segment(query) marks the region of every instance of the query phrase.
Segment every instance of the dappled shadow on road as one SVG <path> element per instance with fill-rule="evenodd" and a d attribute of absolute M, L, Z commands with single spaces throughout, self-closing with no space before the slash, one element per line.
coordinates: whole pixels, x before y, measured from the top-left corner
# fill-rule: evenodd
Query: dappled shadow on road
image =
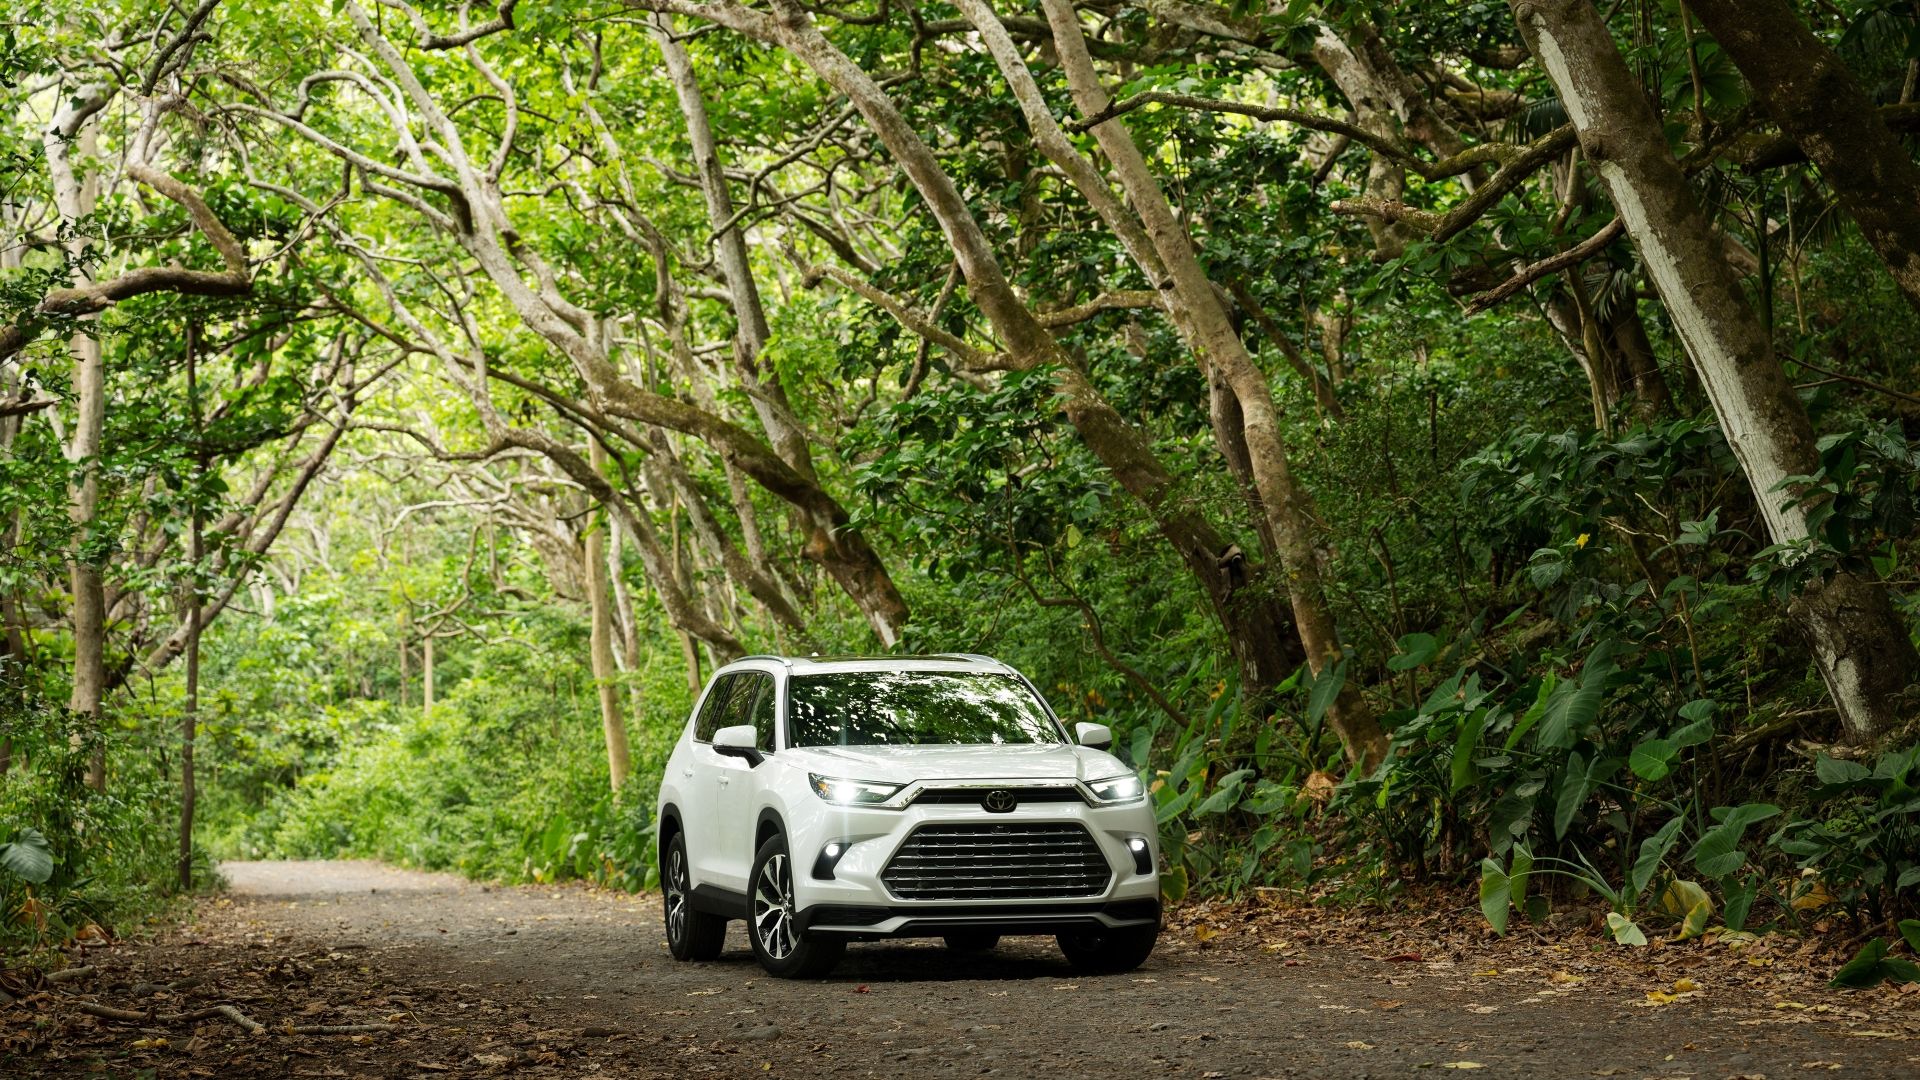
<path fill-rule="evenodd" d="M 1047 936 L 1006 938 L 1000 947 L 984 953 L 956 954 L 944 948 L 938 938 L 897 942 L 864 942 L 850 945 L 843 961 L 822 983 L 827 985 L 932 982 L 1018 982 L 1042 979 L 1094 978 L 1077 975 Z M 710 966 L 720 970 L 733 970 L 745 979 L 765 976 L 742 939 L 727 950 Z"/>
<path fill-rule="evenodd" d="M 854 944 L 832 979 L 811 983 L 769 979 L 754 961 L 739 923 L 715 963 L 675 963 L 665 950 L 658 899 L 571 886 L 493 887 L 360 862 L 230 866 L 234 893 L 203 904 L 196 924 L 150 947 L 124 944 L 88 951 L 96 977 L 44 993 L 0 1045 L 0 1075 L 329 1076 L 874 1077 L 1198 1075 L 1354 1079 L 1442 1066 L 1483 1068 L 1473 1075 L 1734 1076 L 1758 1074 L 1920 1075 L 1920 995 L 1833 993 L 1779 949 L 1742 958 L 1692 942 L 1625 955 L 1581 940 L 1489 942 L 1452 909 L 1359 915 L 1190 904 L 1176 911 L 1160 948 L 1140 971 L 1097 978 L 1074 973 L 1049 937 L 1009 937 L 989 954 L 953 954 L 937 939 Z M 251 1036 L 223 1018 L 165 1021 L 226 1001 L 270 1028 Z M 83 999 L 159 1014 L 144 1025 L 81 1014 Z M 381 1025 L 347 1036 L 292 1035 L 286 1025 Z"/>

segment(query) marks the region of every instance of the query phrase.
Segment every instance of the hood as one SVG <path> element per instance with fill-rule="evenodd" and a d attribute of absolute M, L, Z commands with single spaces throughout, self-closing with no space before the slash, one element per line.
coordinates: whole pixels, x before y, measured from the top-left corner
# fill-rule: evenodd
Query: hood
<path fill-rule="evenodd" d="M 938 745 L 815 747 L 793 748 L 785 753 L 794 755 L 794 763 L 818 773 L 846 779 L 905 784 L 916 780 L 1013 779 L 1097 780 L 1131 772 L 1121 761 L 1104 751 L 1078 746 L 1058 744 L 1054 745 Z"/>

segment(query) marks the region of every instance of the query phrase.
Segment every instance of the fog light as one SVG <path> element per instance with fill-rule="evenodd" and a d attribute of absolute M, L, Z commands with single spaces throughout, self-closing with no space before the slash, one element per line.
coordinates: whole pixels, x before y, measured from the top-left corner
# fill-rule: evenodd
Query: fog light
<path fill-rule="evenodd" d="M 837 840 L 828 843 L 820 851 L 813 865 L 811 875 L 815 880 L 832 880 L 838 862 L 851 847 L 851 842 Z"/>
<path fill-rule="evenodd" d="M 1136 871 L 1141 874 L 1146 874 L 1152 872 L 1152 865 L 1150 847 L 1147 840 L 1141 837 L 1132 837 L 1127 842 L 1127 846 L 1133 857 Z"/>

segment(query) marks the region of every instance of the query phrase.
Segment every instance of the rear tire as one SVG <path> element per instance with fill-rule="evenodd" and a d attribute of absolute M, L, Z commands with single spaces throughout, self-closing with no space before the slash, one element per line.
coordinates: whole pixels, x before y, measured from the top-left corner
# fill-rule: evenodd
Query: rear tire
<path fill-rule="evenodd" d="M 958 953 L 984 953 L 997 947 L 1001 935 L 985 931 L 961 931 L 943 936 L 948 950 Z"/>
<path fill-rule="evenodd" d="M 785 837 L 777 834 L 769 838 L 756 852 L 750 877 L 748 936 L 755 955 L 766 972 L 780 979 L 811 979 L 825 977 L 843 958 L 846 942 L 838 939 L 801 933 L 797 923 L 791 858 Z"/>
<path fill-rule="evenodd" d="M 678 961 L 708 961 L 720 956 L 724 943 L 727 919 L 695 910 L 692 903 L 688 857 L 683 834 L 675 833 L 661 859 L 660 876 L 663 892 L 664 919 L 670 953 Z"/>
<path fill-rule="evenodd" d="M 1078 971 L 1088 974 L 1121 974 L 1136 969 L 1149 957 L 1156 943 L 1159 930 L 1158 925 L 1095 931 L 1082 931 L 1057 935 L 1057 942 L 1071 965 Z"/>

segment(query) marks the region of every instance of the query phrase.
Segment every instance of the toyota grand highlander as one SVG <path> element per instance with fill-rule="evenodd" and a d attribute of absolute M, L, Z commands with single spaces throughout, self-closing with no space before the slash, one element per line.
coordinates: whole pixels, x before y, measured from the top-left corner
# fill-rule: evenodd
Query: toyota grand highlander
<path fill-rule="evenodd" d="M 1112 734 L 1101 724 L 1079 723 L 1071 735 L 1025 676 L 983 655 L 956 654 L 921 658 L 745 658 L 717 671 L 673 750 L 661 785 L 656 818 L 668 945 L 677 960 L 709 960 L 719 955 L 729 920 L 744 920 L 755 958 L 776 977 L 815 978 L 830 972 L 850 942 L 897 937 L 940 937 L 957 952 L 991 950 L 1002 935 L 1053 935 L 1071 965 L 1090 974 L 1130 971 L 1146 960 L 1158 937 L 1161 915 L 1155 818 L 1135 771 L 1106 751 Z"/>

